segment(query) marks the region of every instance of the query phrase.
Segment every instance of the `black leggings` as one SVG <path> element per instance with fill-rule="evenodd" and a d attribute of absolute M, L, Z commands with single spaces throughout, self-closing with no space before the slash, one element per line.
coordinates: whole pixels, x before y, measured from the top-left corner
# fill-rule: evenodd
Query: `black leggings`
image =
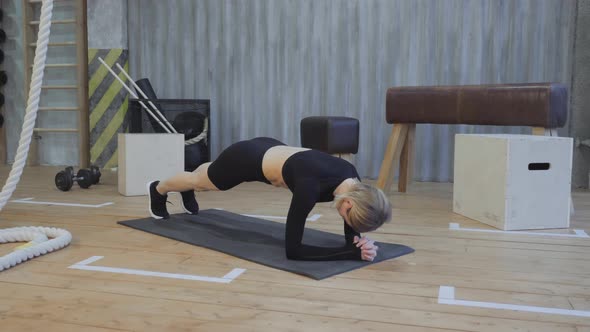
<path fill-rule="evenodd" d="M 273 147 L 285 144 L 275 139 L 266 137 L 259 137 L 250 140 L 242 141 L 233 144 L 224 150 L 215 161 L 210 164 L 207 174 L 211 182 L 220 190 L 228 190 L 244 182 L 258 181 L 270 184 L 263 174 L 262 165 L 263 157 L 267 150 Z"/>

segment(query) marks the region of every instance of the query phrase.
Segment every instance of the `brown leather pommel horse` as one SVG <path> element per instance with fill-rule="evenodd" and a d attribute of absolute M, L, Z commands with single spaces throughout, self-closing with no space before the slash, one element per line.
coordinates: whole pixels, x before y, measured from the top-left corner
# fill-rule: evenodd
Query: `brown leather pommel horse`
<path fill-rule="evenodd" d="M 386 121 L 393 125 L 380 170 L 377 186 L 386 192 L 390 192 L 395 174 L 395 168 L 399 163 L 399 175 L 398 188 L 399 192 L 405 192 L 412 177 L 416 123 L 443 124 L 490 125 L 505 126 L 532 126 L 534 135 L 549 135 L 552 129 L 563 127 L 567 119 L 567 107 L 568 99 L 566 86 L 558 83 L 533 83 L 524 84 L 449 86 L 411 87 L 392 87 L 387 90 L 386 103 Z"/>

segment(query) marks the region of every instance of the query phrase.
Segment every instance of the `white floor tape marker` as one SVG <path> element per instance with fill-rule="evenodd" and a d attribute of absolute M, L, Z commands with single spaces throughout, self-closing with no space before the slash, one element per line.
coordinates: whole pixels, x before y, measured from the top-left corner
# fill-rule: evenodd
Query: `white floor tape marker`
<path fill-rule="evenodd" d="M 552 308 L 520 305 L 516 305 L 500 303 L 459 300 L 455 300 L 455 288 L 451 286 L 440 286 L 439 290 L 438 303 L 442 304 L 462 306 L 495 309 L 520 311 L 540 313 L 551 314 L 585 317 L 590 317 L 590 311 Z"/>
<path fill-rule="evenodd" d="M 259 218 L 278 219 L 286 219 L 286 217 L 276 216 L 257 215 L 243 214 L 242 215 L 250 217 Z M 323 215 L 319 214 L 314 214 L 306 219 L 306 220 L 311 221 L 316 221 Z"/>
<path fill-rule="evenodd" d="M 136 275 L 157 277 L 188 280 L 221 283 L 230 283 L 245 271 L 247 269 L 235 268 L 231 271 L 222 277 L 211 277 L 195 275 L 166 273 L 151 271 L 131 269 L 121 268 L 117 268 L 102 266 L 90 266 L 90 264 L 103 258 L 105 256 L 94 256 L 70 266 L 68 268 L 73 269 L 92 271 L 107 272 L 114 273 Z"/>
<path fill-rule="evenodd" d="M 505 231 L 497 230 L 481 229 L 465 228 L 461 228 L 458 223 L 449 223 L 449 229 L 452 230 L 464 231 L 479 232 L 493 233 L 512 234 L 526 235 L 545 236 L 561 237 L 580 238 L 589 238 L 590 236 L 583 230 L 578 229 L 574 229 L 574 234 L 550 233 L 535 232 L 517 231 Z"/>
<path fill-rule="evenodd" d="M 64 206 L 83 207 L 94 208 L 98 208 L 114 204 L 113 202 L 108 202 L 94 205 L 86 204 L 67 203 L 53 202 L 33 201 L 34 197 L 29 197 L 31 198 L 26 198 L 14 200 L 10 201 L 14 203 L 30 204 L 49 205 Z"/>
<path fill-rule="evenodd" d="M 286 217 L 278 216 L 257 215 L 248 214 L 242 214 L 240 215 L 257 218 L 277 219 L 286 219 Z M 309 221 L 316 221 L 323 215 L 319 214 L 313 214 L 313 215 L 307 218 L 306 220 Z M 219 208 L 215 208 L 214 209 L 219 210 L 223 210 L 225 209 Z"/>

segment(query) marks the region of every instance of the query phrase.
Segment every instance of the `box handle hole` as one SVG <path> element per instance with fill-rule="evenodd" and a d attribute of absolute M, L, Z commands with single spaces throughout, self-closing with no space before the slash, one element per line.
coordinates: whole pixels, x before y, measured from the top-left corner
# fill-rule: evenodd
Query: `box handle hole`
<path fill-rule="evenodd" d="M 528 169 L 532 171 L 543 170 L 548 170 L 550 167 L 550 163 L 529 163 L 528 165 Z"/>

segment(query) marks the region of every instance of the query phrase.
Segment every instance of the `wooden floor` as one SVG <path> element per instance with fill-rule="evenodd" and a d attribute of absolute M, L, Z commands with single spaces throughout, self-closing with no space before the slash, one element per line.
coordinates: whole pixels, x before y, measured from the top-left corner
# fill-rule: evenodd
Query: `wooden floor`
<path fill-rule="evenodd" d="M 118 225 L 117 221 L 147 217 L 146 197 L 123 197 L 117 193 L 116 174 L 104 171 L 100 184 L 83 191 L 76 184 L 70 192 L 58 192 L 53 183 L 57 167 L 35 167 L 26 170 L 12 199 L 35 197 L 35 201 L 87 204 L 115 203 L 101 208 L 73 207 L 8 203 L 0 214 L 1 227 L 40 225 L 65 228 L 73 234 L 72 244 L 63 250 L 37 258 L 0 273 L 0 331 L 410 331 L 552 331 L 590 331 L 590 317 L 438 304 L 440 285 L 455 286 L 457 299 L 463 300 L 571 310 L 590 311 L 590 239 L 546 236 L 482 233 L 449 230 L 449 222 L 460 223 L 461 227 L 491 229 L 485 225 L 451 213 L 452 188 L 450 184 L 417 183 L 405 194 L 393 194 L 394 221 L 371 236 L 377 240 L 409 245 L 416 249 L 415 253 L 320 281 L 259 265 L 209 250 L 181 243 Z M 262 184 L 244 184 L 228 192 L 206 192 L 198 195 L 201 208 L 221 208 L 240 213 L 285 216 L 291 194 L 287 191 Z M 92 256 L 104 256 L 96 265 L 153 271 L 211 276 L 222 276 L 234 268 L 243 268 L 247 271 L 228 284 L 76 270 L 67 267 Z M 583 229 L 590 233 L 590 192 L 575 192 L 576 213 L 571 229 Z M 342 222 L 325 202 L 312 211 L 322 215 L 321 219 L 309 223 L 310 227 L 333 232 L 341 232 Z M 178 196 L 171 195 L 170 213 L 179 212 Z M 0 245 L 0 255 L 9 252 L 17 244 Z M 10 169 L 5 166 L 0 171 L 3 185 Z M 553 233 L 568 233 L 568 230 L 553 230 Z"/>

